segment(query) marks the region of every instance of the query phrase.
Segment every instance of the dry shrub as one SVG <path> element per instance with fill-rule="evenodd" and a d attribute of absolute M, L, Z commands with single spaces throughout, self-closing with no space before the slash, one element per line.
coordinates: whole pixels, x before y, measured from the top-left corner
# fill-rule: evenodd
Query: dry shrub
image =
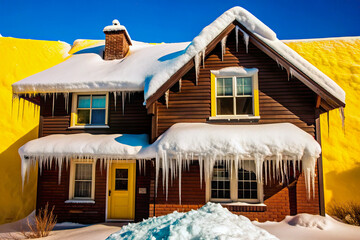
<path fill-rule="evenodd" d="M 54 227 L 57 221 L 57 217 L 53 213 L 55 205 L 52 208 L 50 212 L 48 208 L 48 202 L 43 210 L 42 208 L 41 208 L 38 213 L 35 217 L 35 221 L 32 225 L 29 220 L 28 218 L 27 220 L 27 224 L 30 230 L 30 231 L 26 232 L 22 232 L 22 233 L 27 239 L 32 238 L 39 238 L 48 236 Z"/>
<path fill-rule="evenodd" d="M 360 204 L 358 203 L 353 202 L 343 203 L 339 203 L 335 202 L 329 206 L 328 211 L 329 215 L 334 216 L 334 217 L 339 219 L 343 222 L 349 224 L 357 226 L 360 226 Z"/>

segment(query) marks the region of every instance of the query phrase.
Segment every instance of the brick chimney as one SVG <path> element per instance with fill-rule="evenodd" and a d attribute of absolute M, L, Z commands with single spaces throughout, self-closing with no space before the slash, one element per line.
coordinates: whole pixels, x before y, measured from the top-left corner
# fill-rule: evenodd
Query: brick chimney
<path fill-rule="evenodd" d="M 114 24 L 104 28 L 103 32 L 104 32 L 106 36 L 105 39 L 105 45 L 104 58 L 105 60 L 109 60 L 120 59 L 125 57 L 129 50 L 129 46 L 132 45 L 130 37 L 127 32 L 126 28 L 124 26 L 120 25 L 119 21 L 115 19 L 112 23 Z"/>

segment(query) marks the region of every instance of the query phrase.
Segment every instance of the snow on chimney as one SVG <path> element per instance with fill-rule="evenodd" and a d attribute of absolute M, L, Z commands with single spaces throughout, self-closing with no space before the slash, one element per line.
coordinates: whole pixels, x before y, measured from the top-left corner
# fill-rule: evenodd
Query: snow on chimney
<path fill-rule="evenodd" d="M 125 27 L 121 25 L 120 25 L 119 21 L 115 19 L 112 23 L 114 25 L 106 26 L 103 30 L 106 36 L 105 39 L 105 44 L 104 59 L 107 60 L 121 59 L 121 58 L 125 57 L 129 50 L 129 46 L 132 45 L 130 37 Z"/>

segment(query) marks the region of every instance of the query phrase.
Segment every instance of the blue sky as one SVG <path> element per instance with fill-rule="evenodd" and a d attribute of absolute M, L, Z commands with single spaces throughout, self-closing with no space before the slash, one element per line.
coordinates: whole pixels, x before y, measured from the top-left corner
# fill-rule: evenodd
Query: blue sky
<path fill-rule="evenodd" d="M 351 36 L 360 36 L 360 0 L 240 0 L 236 1 L 226 0 L 209 0 L 205 1 L 187 0 L 146 1 L 130 0 L 97 1 L 67 0 L 58 1 L 48 0 L 44 1 L 30 0 L 0 0 L 0 34 L 10 37 L 50 40 L 62 40 L 71 44 L 75 39 L 104 39 L 103 28 L 111 23 L 114 18 L 118 19 L 122 25 L 126 26 L 132 39 L 148 42 L 170 42 L 191 41 L 205 26 L 209 24 L 225 11 L 234 6 L 241 6 L 245 8 L 276 32 L 279 39 L 294 39 Z"/>

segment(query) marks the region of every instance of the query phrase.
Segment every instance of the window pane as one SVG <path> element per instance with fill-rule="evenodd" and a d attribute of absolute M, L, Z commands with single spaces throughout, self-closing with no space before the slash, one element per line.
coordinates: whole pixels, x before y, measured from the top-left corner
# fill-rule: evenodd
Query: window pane
<path fill-rule="evenodd" d="M 253 199 L 257 199 L 257 191 L 258 190 L 254 191 L 255 190 L 251 191 L 251 198 Z"/>
<path fill-rule="evenodd" d="M 257 199 L 257 183 L 255 179 L 255 172 L 254 174 L 255 169 L 255 165 L 254 161 L 245 161 L 243 166 L 244 168 L 238 170 L 238 199 Z"/>
<path fill-rule="evenodd" d="M 75 199 L 76 197 L 87 198 L 91 198 L 91 181 L 75 181 L 75 188 L 74 195 Z"/>
<path fill-rule="evenodd" d="M 252 87 L 250 86 L 246 86 L 245 84 L 244 89 L 244 95 L 252 95 Z"/>
<path fill-rule="evenodd" d="M 229 199 L 230 197 L 230 184 L 229 171 L 222 165 L 217 163 L 214 167 L 213 172 L 213 174 L 211 184 L 212 189 L 211 190 L 211 198 L 224 198 Z"/>
<path fill-rule="evenodd" d="M 91 180 L 92 178 L 92 164 L 76 164 L 75 176 L 75 180 Z"/>
<path fill-rule="evenodd" d="M 237 95 L 243 95 L 243 78 L 236 78 L 236 80 L 237 88 L 236 86 L 237 91 Z"/>
<path fill-rule="evenodd" d="M 77 123 L 80 124 L 89 124 L 90 118 L 90 110 L 78 110 L 78 116 Z"/>
<path fill-rule="evenodd" d="M 88 95 L 84 95 L 82 96 L 78 96 L 78 108 L 90 108 L 90 96 Z"/>
<path fill-rule="evenodd" d="M 222 78 L 218 78 L 217 81 L 217 96 L 224 96 L 224 95 L 223 79 Z"/>
<path fill-rule="evenodd" d="M 217 96 L 231 96 L 233 95 L 232 82 L 232 78 L 218 78 L 217 81 Z"/>
<path fill-rule="evenodd" d="M 128 169 L 116 169 L 116 178 L 128 178 Z"/>
<path fill-rule="evenodd" d="M 127 190 L 128 188 L 128 181 L 126 180 L 115 180 L 115 190 Z"/>
<path fill-rule="evenodd" d="M 233 98 L 217 98 L 217 115 L 233 115 Z"/>
<path fill-rule="evenodd" d="M 245 77 L 239 78 L 240 77 L 236 78 L 237 88 L 237 95 L 252 95 L 252 78 L 250 77 Z"/>
<path fill-rule="evenodd" d="M 97 110 L 92 110 L 92 115 L 91 124 L 104 125 L 105 123 L 105 118 L 106 110 L 104 109 L 99 109 Z"/>
<path fill-rule="evenodd" d="M 92 98 L 92 108 L 106 108 L 106 96 L 104 95 L 93 95 Z"/>
<path fill-rule="evenodd" d="M 253 113 L 252 98 L 253 97 L 237 97 L 236 100 L 236 113 L 237 115 L 246 114 L 251 114 Z"/>

